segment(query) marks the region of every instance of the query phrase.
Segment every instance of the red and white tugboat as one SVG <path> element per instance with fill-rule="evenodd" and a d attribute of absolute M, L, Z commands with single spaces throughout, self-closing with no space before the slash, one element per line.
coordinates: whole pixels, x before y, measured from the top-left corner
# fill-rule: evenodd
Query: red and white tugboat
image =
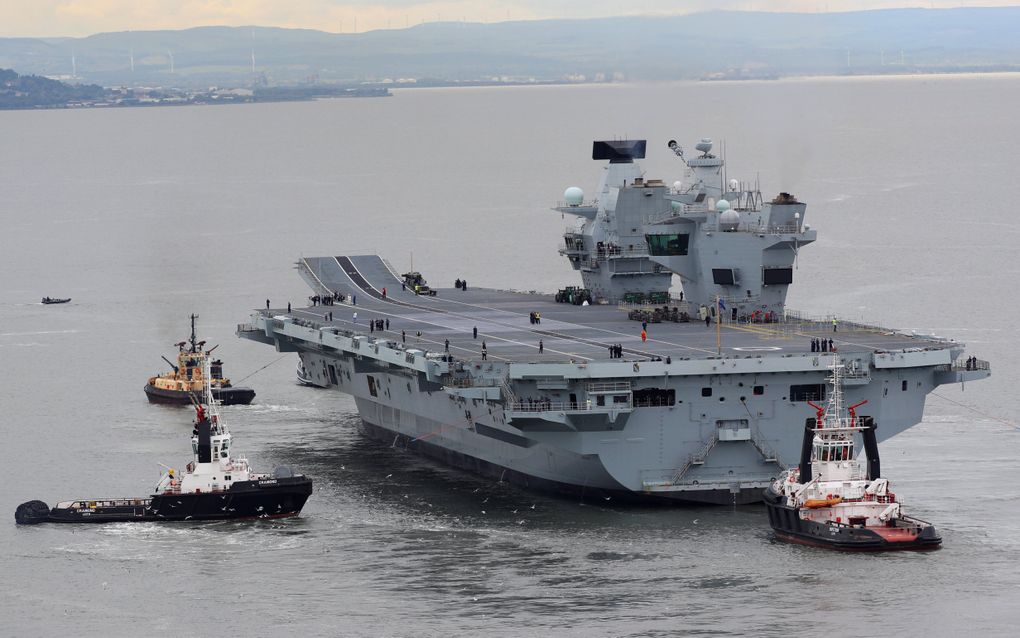
<path fill-rule="evenodd" d="M 205 405 L 196 403 L 196 419 L 191 441 L 194 457 L 181 476 L 169 467 L 157 484 L 153 494 L 146 498 L 87 499 L 62 502 L 51 510 L 46 503 L 37 500 L 24 503 L 17 508 L 15 517 L 18 524 L 52 523 L 93 523 L 147 521 L 200 521 L 291 517 L 298 515 L 312 491 L 312 480 L 302 475 L 295 475 L 286 467 L 277 468 L 272 474 L 253 472 L 245 457 L 231 457 L 232 436 L 218 412 L 209 381 L 208 358 L 205 362 Z"/>
<path fill-rule="evenodd" d="M 864 402 L 844 408 L 841 383 L 843 363 L 834 356 L 830 380 L 831 394 L 825 407 L 810 403 L 817 415 L 806 424 L 799 466 L 786 471 L 765 491 L 764 500 L 775 536 L 781 540 L 820 547 L 848 551 L 926 550 L 940 548 L 941 538 L 931 524 L 902 514 L 900 502 L 890 489 L 888 480 L 880 477 L 880 465 L 874 419 L 866 416 L 857 417 L 856 411 Z M 862 434 L 865 451 L 854 458 L 854 435 Z"/>

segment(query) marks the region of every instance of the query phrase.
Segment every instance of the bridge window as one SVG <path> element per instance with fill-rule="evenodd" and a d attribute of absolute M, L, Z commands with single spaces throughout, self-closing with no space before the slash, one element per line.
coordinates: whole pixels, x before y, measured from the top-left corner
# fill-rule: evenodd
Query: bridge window
<path fill-rule="evenodd" d="M 903 380 L 901 386 L 902 391 L 907 391 L 908 384 L 907 380 Z"/>
<path fill-rule="evenodd" d="M 712 395 L 712 388 L 710 387 L 703 387 L 701 391 L 701 396 L 704 397 L 711 397 Z"/>
<path fill-rule="evenodd" d="M 377 390 L 377 386 L 375 378 L 371 375 L 367 375 L 368 388 L 371 396 L 376 397 L 378 396 Z"/>
<path fill-rule="evenodd" d="M 668 234 L 664 235 L 646 235 L 646 240 L 648 245 L 649 253 L 654 256 L 682 256 L 688 254 L 689 238 L 689 234 Z"/>
<path fill-rule="evenodd" d="M 753 387 L 753 394 L 759 396 L 764 394 L 764 386 L 760 385 L 757 385 Z"/>
<path fill-rule="evenodd" d="M 808 401 L 819 402 L 825 400 L 826 394 L 826 388 L 825 384 L 806 384 L 802 385 L 790 385 L 790 402 Z"/>
<path fill-rule="evenodd" d="M 763 285 L 773 285 L 792 284 L 793 280 L 793 270 L 789 267 L 783 268 L 763 268 Z"/>
<path fill-rule="evenodd" d="M 734 270 L 730 268 L 712 268 L 713 279 L 713 283 L 720 285 L 736 285 L 736 278 Z"/>
<path fill-rule="evenodd" d="M 835 461 L 848 461 L 853 459 L 853 443 L 849 441 L 826 441 L 815 444 L 815 460 L 826 462 Z"/>

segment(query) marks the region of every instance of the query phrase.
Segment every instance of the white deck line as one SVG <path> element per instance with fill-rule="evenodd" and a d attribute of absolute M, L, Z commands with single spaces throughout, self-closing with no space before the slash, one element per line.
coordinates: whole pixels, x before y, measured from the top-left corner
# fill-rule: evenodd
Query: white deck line
<path fill-rule="evenodd" d="M 453 300 L 445 297 L 434 301 L 463 305 L 482 310 L 509 315 L 519 320 L 523 316 L 510 311 L 482 305 Z M 597 327 L 554 320 L 555 323 L 596 331 L 628 339 L 634 338 L 632 334 Z M 694 351 L 715 355 L 717 351 L 656 339 L 650 339 L 645 343 L 658 343 Z M 357 268 L 352 258 L 348 257 L 352 265 L 373 290 L 381 294 L 380 290 Z M 572 335 L 567 335 L 557 332 L 553 329 L 544 332 L 552 332 L 559 338 L 566 340 L 579 341 L 579 338 Z M 516 329 L 535 332 L 530 329 L 507 324 L 491 319 L 483 319 L 487 321 L 499 325 Z M 659 356 L 655 354 L 629 347 L 625 349 L 633 353 L 648 357 Z M 446 313 L 465 318 L 478 319 L 468 315 L 461 315 L 453 311 L 445 310 Z M 333 257 L 342 271 L 344 270 L 337 258 Z M 418 296 L 427 302 L 433 298 Z M 351 280 L 356 289 L 358 286 Z M 396 284 L 402 283 L 398 279 Z"/>

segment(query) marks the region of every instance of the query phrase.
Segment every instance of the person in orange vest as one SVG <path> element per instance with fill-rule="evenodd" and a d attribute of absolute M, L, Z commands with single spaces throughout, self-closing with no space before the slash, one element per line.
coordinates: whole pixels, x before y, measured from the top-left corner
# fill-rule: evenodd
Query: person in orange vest
<path fill-rule="evenodd" d="M 642 330 L 641 333 L 641 338 L 643 342 L 647 341 L 647 332 L 644 330 Z"/>

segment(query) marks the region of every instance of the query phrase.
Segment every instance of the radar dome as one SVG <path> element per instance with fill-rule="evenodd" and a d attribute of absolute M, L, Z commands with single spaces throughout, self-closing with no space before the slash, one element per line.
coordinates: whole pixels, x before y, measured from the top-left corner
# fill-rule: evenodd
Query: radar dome
<path fill-rule="evenodd" d="M 731 207 L 729 202 L 724 199 L 720 199 L 716 204 L 716 210 L 721 212 L 725 211 L 729 211 Z"/>
<path fill-rule="evenodd" d="M 680 189 L 681 191 L 683 185 L 681 181 L 677 180 L 678 181 L 674 181 L 673 185 L 672 185 L 675 192 L 680 192 Z"/>
<path fill-rule="evenodd" d="M 709 138 L 702 138 L 700 142 L 697 143 L 695 147 L 697 150 L 707 154 L 711 151 L 713 144 L 712 140 Z"/>
<path fill-rule="evenodd" d="M 740 215 L 736 211 L 727 209 L 720 214 L 719 219 L 719 225 L 721 230 L 726 231 L 736 230 L 740 221 Z M 721 203 L 726 200 L 721 200 Z"/>
<path fill-rule="evenodd" d="M 569 187 L 564 192 L 564 198 L 568 206 L 578 206 L 583 202 L 584 194 L 582 189 L 578 187 Z"/>
<path fill-rule="evenodd" d="M 674 212 L 679 212 L 682 210 L 683 206 L 682 202 L 676 201 L 671 201 L 671 207 Z"/>
<path fill-rule="evenodd" d="M 728 183 L 729 189 L 731 192 L 735 192 L 739 189 L 740 185 L 738 179 L 730 179 Z"/>

